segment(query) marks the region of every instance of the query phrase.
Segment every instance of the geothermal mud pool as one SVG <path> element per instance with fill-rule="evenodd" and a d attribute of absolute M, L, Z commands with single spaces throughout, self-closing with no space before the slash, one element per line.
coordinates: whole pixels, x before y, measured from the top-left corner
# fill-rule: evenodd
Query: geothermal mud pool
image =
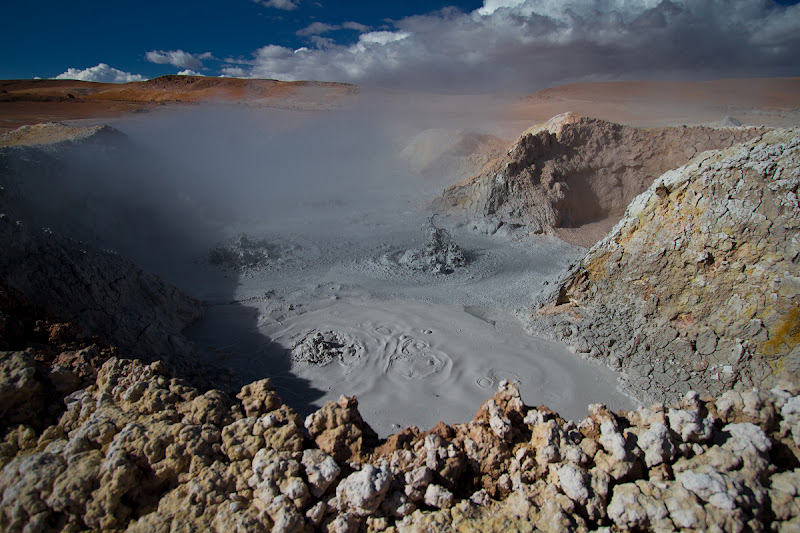
<path fill-rule="evenodd" d="M 567 417 L 581 420 L 589 403 L 604 402 L 614 409 L 631 408 L 635 403 L 617 390 L 616 376 L 612 371 L 573 355 L 563 345 L 527 335 L 513 311 L 524 309 L 538 292 L 583 250 L 545 236 L 516 243 L 506 237 L 477 234 L 465 227 L 433 228 L 422 214 L 408 211 L 393 216 L 366 214 L 359 223 L 337 228 L 346 239 L 327 236 L 314 224 L 291 235 L 237 236 L 212 249 L 206 264 L 197 265 L 206 277 L 200 286 L 185 289 L 210 303 L 205 318 L 192 329 L 190 336 L 207 362 L 232 369 L 238 385 L 269 376 L 284 399 L 304 416 L 343 394 L 357 395 L 364 418 L 382 437 L 412 424 L 426 430 L 441 420 L 450 423 L 470 418 L 504 378 L 519 384 L 526 404 L 548 406 Z M 227 281 L 237 280 L 232 299 L 220 300 L 219 286 L 209 283 L 221 272 Z"/>
<path fill-rule="evenodd" d="M 203 361 L 233 372 L 210 375 L 212 380 L 236 387 L 269 376 L 284 399 L 303 416 L 343 394 L 357 395 L 366 420 L 382 437 L 410 424 L 427 430 L 441 420 L 451 424 L 469 419 L 505 378 L 519 383 L 526 404 L 545 404 L 565 416 L 582 419 L 588 403 L 603 402 L 613 409 L 631 408 L 634 402 L 619 391 L 613 372 L 573 355 L 564 346 L 526 335 L 518 318 L 565 267 L 581 258 L 585 250 L 550 237 L 522 238 L 503 228 L 491 235 L 455 219 L 432 217 L 425 206 L 445 187 L 458 179 L 446 170 L 429 177 L 415 172 L 403 148 L 426 125 L 359 112 L 314 116 L 226 108 L 121 120 L 114 125 L 132 140 L 137 150 L 124 180 L 116 166 L 89 187 L 131 207 L 99 214 L 112 220 L 101 223 L 78 212 L 78 223 L 57 221 L 60 227 L 90 227 L 92 231 L 74 234 L 125 255 L 206 304 L 205 317 L 187 332 Z M 135 186 L 149 193 L 126 192 Z"/>

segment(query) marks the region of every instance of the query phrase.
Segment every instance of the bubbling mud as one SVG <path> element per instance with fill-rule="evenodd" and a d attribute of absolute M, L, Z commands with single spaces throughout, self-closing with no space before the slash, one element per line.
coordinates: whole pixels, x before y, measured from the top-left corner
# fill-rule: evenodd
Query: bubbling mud
<path fill-rule="evenodd" d="M 379 434 L 387 435 L 397 426 L 417 425 L 424 428 L 431 427 L 441 420 L 450 423 L 469 419 L 502 380 L 514 381 L 521 386 L 524 401 L 531 405 L 545 404 L 567 417 L 582 418 L 589 403 L 604 402 L 619 408 L 630 408 L 634 403 L 615 389 L 616 376 L 606 369 L 589 363 L 568 352 L 562 345 L 527 335 L 512 317 L 495 314 L 495 324 L 477 317 L 460 306 L 445 306 L 407 300 L 386 301 L 360 298 L 344 298 L 311 303 L 308 310 L 275 321 L 263 314 L 258 330 L 274 344 L 282 347 L 291 360 L 291 375 L 308 381 L 315 388 L 325 393 L 313 402 L 319 405 L 342 394 L 358 396 L 362 413 Z M 280 379 L 275 379 L 278 391 L 284 387 Z"/>

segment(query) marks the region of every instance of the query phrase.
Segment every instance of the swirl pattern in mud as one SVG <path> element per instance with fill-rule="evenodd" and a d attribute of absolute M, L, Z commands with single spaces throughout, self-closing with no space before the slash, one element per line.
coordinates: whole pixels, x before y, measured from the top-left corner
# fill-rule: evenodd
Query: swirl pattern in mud
<path fill-rule="evenodd" d="M 559 344 L 531 337 L 510 317 L 487 321 L 460 307 L 450 307 L 403 300 L 380 301 L 376 300 L 340 299 L 309 306 L 308 311 L 282 317 L 279 322 L 261 321 L 260 331 L 275 343 L 284 347 L 291 356 L 292 374 L 322 393 L 320 398 L 308 399 L 316 405 L 338 398 L 340 394 L 357 395 L 365 418 L 381 434 L 389 434 L 393 425 L 431 427 L 439 421 L 452 422 L 472 416 L 477 408 L 496 388 L 500 381 L 508 380 L 521 384 L 525 402 L 546 405 L 575 418 L 583 417 L 587 404 L 600 400 L 619 408 L 631 405 L 627 398 L 615 391 L 613 374 L 576 357 Z"/>

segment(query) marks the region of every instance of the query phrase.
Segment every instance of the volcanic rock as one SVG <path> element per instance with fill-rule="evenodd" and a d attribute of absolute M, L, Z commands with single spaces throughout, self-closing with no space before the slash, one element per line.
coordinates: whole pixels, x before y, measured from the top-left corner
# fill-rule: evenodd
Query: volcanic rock
<path fill-rule="evenodd" d="M 463 214 L 491 232 L 502 226 L 521 227 L 528 233 L 548 233 L 559 227 L 575 227 L 609 217 L 619 218 L 633 198 L 644 191 L 660 174 L 683 164 L 700 152 L 726 147 L 751 139 L 763 133 L 764 129 L 746 128 L 673 127 L 641 129 L 566 113 L 528 130 L 508 149 L 506 154 L 488 165 L 478 174 L 446 189 L 435 203 L 437 209 Z"/>
<path fill-rule="evenodd" d="M 770 388 L 783 380 L 797 381 L 800 364 L 796 326 L 800 302 L 797 230 L 800 225 L 800 209 L 796 191 L 800 178 L 800 134 L 795 130 L 774 130 L 743 145 L 702 154 L 683 167 L 665 173 L 633 201 L 615 229 L 567 273 L 529 325 L 532 330 L 551 333 L 575 346 L 576 350 L 626 372 L 628 388 L 645 401 L 675 401 L 690 389 L 718 395 L 732 387 L 743 392 L 736 401 L 745 411 L 756 412 L 758 398 L 745 390 L 757 385 Z M 668 412 L 670 429 L 680 432 L 682 438 L 702 442 L 712 432 L 708 422 L 694 410 Z M 723 409 L 732 407 L 733 396 L 728 396 Z"/>

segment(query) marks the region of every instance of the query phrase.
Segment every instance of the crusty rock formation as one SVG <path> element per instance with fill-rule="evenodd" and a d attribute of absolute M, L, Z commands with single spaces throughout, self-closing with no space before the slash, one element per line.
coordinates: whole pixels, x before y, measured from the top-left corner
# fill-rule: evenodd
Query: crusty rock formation
<path fill-rule="evenodd" d="M 643 191 L 663 172 L 678 167 L 702 151 L 727 147 L 751 139 L 764 130 L 748 128 L 675 127 L 640 129 L 567 113 L 525 132 L 505 155 L 488 164 L 479 174 L 446 189 L 435 203 L 436 208 L 488 220 L 488 227 L 495 231 L 499 226 L 522 227 L 528 233 L 547 233 L 558 227 L 576 227 L 596 220 L 621 216 L 632 199 Z"/>
<path fill-rule="evenodd" d="M 101 145 L 111 142 L 117 142 L 123 139 L 124 135 L 110 126 L 104 125 L 89 127 L 71 126 L 57 122 L 50 122 L 38 124 L 22 126 L 16 129 L 0 134 L 0 147 L 15 146 L 37 146 L 41 147 L 48 146 L 68 144 L 74 145 L 78 144 L 82 145 L 91 144 Z"/>
<path fill-rule="evenodd" d="M 0 528 L 4 531 L 170 531 L 362 531 L 501 530 L 588 531 L 607 526 L 622 531 L 714 530 L 737 531 L 790 530 L 800 525 L 800 389 L 780 385 L 769 391 L 728 392 L 715 401 L 689 392 L 678 406 L 657 405 L 626 413 L 613 413 L 600 404 L 589 406 L 589 415 L 578 424 L 565 421 L 545 407 L 533 408 L 523 405 L 516 385 L 504 381 L 471 422 L 449 426 L 441 423 L 427 432 L 411 427 L 380 443 L 370 437 L 353 397 L 330 402 L 304 422 L 279 400 L 267 379 L 246 385 L 235 398 L 217 390 L 201 391 L 170 375 L 163 364 L 120 359 L 103 347 L 91 347 L 97 357 L 83 360 L 94 370 L 77 379 L 78 386 L 53 389 L 51 385 L 64 381 L 62 362 L 78 354 L 69 349 L 69 334 L 46 339 L 40 333 L 58 329 L 47 319 L 37 321 L 37 329 L 20 329 L 13 344 L 24 351 L 0 351 L 0 477 Z M 3 304 L 0 308 L 17 312 L 19 306 Z"/>
<path fill-rule="evenodd" d="M 398 266 L 404 269 L 435 274 L 449 274 L 467 265 L 467 260 L 461 247 L 453 241 L 451 233 L 447 229 L 436 226 L 434 217 L 430 217 L 424 231 L 427 241 L 422 249 L 411 249 L 382 255 L 379 262 L 384 265 Z"/>
<path fill-rule="evenodd" d="M 746 144 L 700 155 L 685 166 L 666 173 L 631 203 L 623 219 L 605 239 L 594 246 L 580 263 L 573 267 L 529 324 L 534 331 L 550 333 L 569 342 L 577 352 L 599 359 L 627 374 L 627 382 L 634 394 L 646 400 L 675 400 L 690 389 L 718 394 L 733 388 L 744 390 L 757 386 L 771 387 L 781 379 L 797 380 L 800 375 L 800 244 L 797 233 L 800 226 L 800 206 L 797 195 L 800 182 L 800 131 L 776 129 Z"/>

